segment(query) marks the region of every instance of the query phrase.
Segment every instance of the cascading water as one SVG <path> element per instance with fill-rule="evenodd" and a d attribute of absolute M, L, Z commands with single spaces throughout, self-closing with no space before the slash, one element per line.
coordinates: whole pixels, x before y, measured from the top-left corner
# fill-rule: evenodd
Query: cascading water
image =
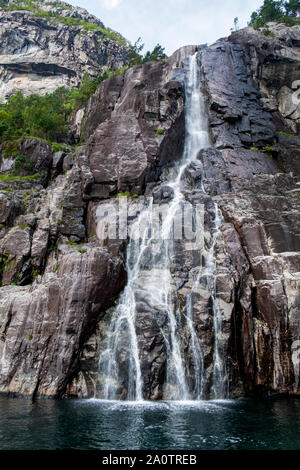
<path fill-rule="evenodd" d="M 152 229 L 149 237 L 149 225 L 153 203 L 153 197 L 131 226 L 127 251 L 127 269 L 128 277 L 127 284 L 112 315 L 104 341 L 104 347 L 99 360 L 99 371 L 101 379 L 100 390 L 101 398 L 108 399 L 125 398 L 129 400 L 140 400 L 144 399 L 143 388 L 143 375 L 137 330 L 137 306 L 139 295 L 142 294 L 153 312 L 163 312 L 165 320 L 160 328 L 164 341 L 166 358 L 165 373 L 165 397 L 178 400 L 199 399 L 203 398 L 204 382 L 204 360 L 199 339 L 194 326 L 193 307 L 193 291 L 198 286 L 200 278 L 205 278 L 211 294 L 212 304 L 214 336 L 214 356 L 212 394 L 214 398 L 224 396 L 223 387 L 225 372 L 224 359 L 219 343 L 222 325 L 216 299 L 216 286 L 215 273 L 216 269 L 215 250 L 216 239 L 221 221 L 219 209 L 214 204 L 214 225 L 209 245 L 204 252 L 204 268 L 200 267 L 192 288 L 187 297 L 183 313 L 179 309 L 173 262 L 175 256 L 174 233 L 174 222 L 182 206 L 186 202 L 182 189 L 182 181 L 185 171 L 192 162 L 196 162 L 199 150 L 210 147 L 208 127 L 201 87 L 201 76 L 196 54 L 188 58 L 185 70 L 185 91 L 186 95 L 185 112 L 185 121 L 186 133 L 183 157 L 175 169 L 175 176 L 163 184 L 173 194 L 166 214 L 159 229 Z M 188 380 L 190 365 L 191 363 L 193 380 Z M 183 331 L 183 322 L 186 337 L 190 340 L 186 346 Z M 200 191 L 205 194 L 202 180 Z M 135 237 L 137 232 L 141 237 Z"/>

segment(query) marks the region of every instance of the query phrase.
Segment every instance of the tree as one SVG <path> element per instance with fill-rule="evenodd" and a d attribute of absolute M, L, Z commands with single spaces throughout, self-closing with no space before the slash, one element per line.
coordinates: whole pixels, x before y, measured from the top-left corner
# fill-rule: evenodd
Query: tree
<path fill-rule="evenodd" d="M 130 62 L 130 66 L 132 66 L 137 64 L 141 64 L 143 60 L 143 57 L 141 53 L 144 47 L 144 43 L 142 43 L 142 40 L 140 36 L 132 47 L 129 54 Z"/>
<path fill-rule="evenodd" d="M 284 6 L 286 11 L 286 14 L 292 16 L 292 17 L 296 17 L 300 15 L 300 0 L 290 0 L 286 2 L 285 2 Z"/>
<path fill-rule="evenodd" d="M 285 13 L 284 10 L 284 4 L 283 0 L 264 0 L 264 3 L 259 9 L 252 13 L 251 18 L 250 24 L 254 27 L 260 27 L 264 26 L 267 22 L 274 21 L 279 21 L 283 18 Z"/>
<path fill-rule="evenodd" d="M 159 44 L 157 44 L 154 48 L 152 52 L 148 51 L 146 53 L 143 60 L 144 63 L 151 61 L 159 61 L 164 59 L 168 57 L 167 56 L 164 52 L 165 49 Z"/>
<path fill-rule="evenodd" d="M 235 17 L 234 20 L 234 27 L 230 29 L 232 31 L 230 32 L 237 31 L 238 31 L 239 27 L 239 21 L 238 17 Z"/>
<path fill-rule="evenodd" d="M 234 20 L 234 29 L 236 32 L 239 28 L 239 21 L 238 17 L 235 17 Z"/>
<path fill-rule="evenodd" d="M 260 14 L 262 18 L 265 22 L 279 20 L 283 15 L 283 1 L 281 0 L 264 0 L 264 4 L 263 5 L 260 9 Z"/>
<path fill-rule="evenodd" d="M 291 26 L 300 23 L 299 17 L 300 15 L 300 0 L 290 0 L 286 1 L 282 0 L 264 0 L 264 3 L 259 9 L 252 13 L 251 18 L 250 24 L 256 29 L 264 26 L 268 22 L 273 21 L 278 22 L 282 22 Z"/>
<path fill-rule="evenodd" d="M 138 64 L 145 63 L 151 61 L 159 61 L 164 59 L 168 57 L 167 56 L 164 51 L 165 49 L 159 44 L 156 45 L 152 51 L 147 51 L 144 56 L 141 53 L 144 48 L 144 43 L 142 43 L 142 39 L 139 37 L 138 39 L 132 47 L 130 53 L 130 66 L 132 66 Z"/>

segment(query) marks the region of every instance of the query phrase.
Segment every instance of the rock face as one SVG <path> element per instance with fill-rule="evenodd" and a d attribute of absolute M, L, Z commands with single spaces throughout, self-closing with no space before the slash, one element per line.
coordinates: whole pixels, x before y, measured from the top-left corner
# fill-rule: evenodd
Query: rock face
<path fill-rule="evenodd" d="M 22 143 L 22 152 L 43 177 L 0 182 L 1 303 L 0 312 L 0 393 L 36 396 L 94 396 L 100 385 L 98 362 L 104 336 L 118 295 L 126 282 L 125 263 L 126 240 L 99 241 L 95 235 L 97 230 L 97 210 L 107 204 L 112 208 L 120 203 L 116 196 L 126 191 L 132 214 L 145 195 L 154 194 L 155 201 L 168 200 L 173 195 L 164 189 L 162 183 L 182 153 L 184 137 L 184 94 L 182 60 L 198 51 L 197 60 L 202 73 L 212 147 L 199 152 L 198 161 L 187 168 L 183 179 L 186 199 L 205 205 L 205 244 L 211 240 L 216 203 L 222 216 L 214 250 L 216 262 L 216 303 L 221 313 L 221 342 L 226 372 L 226 394 L 231 397 L 253 394 L 299 393 L 300 308 L 299 203 L 299 107 L 289 108 L 294 85 L 288 80 L 295 78 L 299 65 L 298 49 L 300 34 L 298 27 L 269 25 L 275 36 L 267 37 L 261 32 L 246 28 L 211 46 L 183 48 L 165 61 L 136 66 L 102 83 L 77 121 L 73 131 L 84 135 L 84 144 L 68 155 L 62 152 L 50 156 L 45 144 L 28 139 Z M 153 315 L 145 297 L 140 299 L 137 328 L 144 381 L 144 396 L 150 399 L 161 399 L 164 387 L 166 350 L 161 330 L 164 320 L 164 312 Z M 195 329 L 203 352 L 208 398 L 213 372 L 214 336 L 212 294 L 204 277 L 192 295 Z M 179 244 L 176 250 L 174 296 L 183 309 L 191 290 L 189 272 L 199 265 L 199 258 L 185 252 Z M 199 191 L 201 180 L 205 187 L 205 195 Z M 2 156 L 1 167 L 9 165 Z"/>
<path fill-rule="evenodd" d="M 267 107 L 261 93 L 261 82 L 253 78 L 253 60 L 249 53 L 248 45 L 236 43 L 234 35 L 234 41 L 224 40 L 199 52 L 199 64 L 202 70 L 207 103 L 213 148 L 199 152 L 199 159 L 204 169 L 205 200 L 194 191 L 199 183 L 199 168 L 194 164 L 188 169 L 186 179 L 186 196 L 196 202 L 204 203 L 206 210 L 207 233 L 213 220 L 212 203 L 217 203 L 224 217 L 216 243 L 216 303 L 221 313 L 222 323 L 222 344 L 226 373 L 225 378 L 229 396 L 248 394 L 299 393 L 299 265 L 299 200 L 297 135 L 291 135 L 291 129 L 280 112 L 279 104 L 273 111 Z M 160 327 L 164 322 L 163 313 L 149 311 L 146 299 L 137 298 L 137 328 L 145 397 L 155 399 L 162 397 L 164 389 L 166 353 Z M 208 398 L 213 371 L 213 334 L 212 296 L 204 276 L 193 294 L 193 305 L 196 330 L 204 357 L 206 392 Z M 81 372 L 70 388 L 70 393 L 82 396 L 97 394 L 101 383 L 98 364 L 106 329 L 110 316 L 108 311 L 106 322 L 101 320 L 96 332 L 85 345 L 81 358 Z M 198 264 L 179 248 L 176 285 L 177 297 L 184 304 L 192 286 L 188 280 L 188 271 Z M 258 47 L 265 39 L 263 34 L 254 32 Z M 96 142 L 97 129 L 92 139 Z M 153 272 L 151 279 L 156 283 Z M 248 34 L 247 30 L 239 34 Z"/>
<path fill-rule="evenodd" d="M 107 70 L 122 68 L 128 62 L 129 44 L 120 35 L 105 28 L 102 22 L 83 9 L 73 7 L 63 2 L 58 2 L 54 5 L 50 0 L 40 2 L 23 2 L 7 1 L 7 6 L 0 10 L 0 96 L 5 99 L 20 89 L 26 95 L 33 93 L 43 94 L 51 92 L 60 86 L 70 86 L 79 84 L 85 72 L 93 77 Z"/>
<path fill-rule="evenodd" d="M 249 27 L 233 33 L 229 40 L 234 43 L 241 44 L 247 52 L 249 59 L 249 64 L 254 82 L 259 89 L 262 102 L 266 108 L 274 114 L 274 118 L 283 126 L 287 126 L 295 133 L 299 132 L 299 102 L 297 90 L 300 86 L 297 68 L 300 58 L 300 46 L 299 42 L 300 26 L 296 25 L 288 28 L 285 24 L 269 23 L 267 28 L 270 32 L 267 37 L 261 33 L 265 30 L 261 29 L 256 31 Z"/>
<path fill-rule="evenodd" d="M 111 195 L 113 203 L 118 202 L 116 195 L 119 190 L 144 192 L 146 181 L 156 181 L 164 163 L 169 157 L 167 148 L 174 149 L 174 156 L 180 157 L 184 124 L 182 83 L 170 79 L 176 67 L 172 58 L 162 64 L 150 64 L 135 68 L 104 83 L 90 101 L 83 119 L 86 135 L 86 144 L 76 149 L 76 154 L 53 153 L 49 144 L 33 139 L 27 139 L 20 143 L 20 151 L 30 159 L 31 167 L 48 175 L 46 179 L 41 178 L 1 182 L 1 279 L 1 357 L 0 392 L 36 396 L 61 396 L 80 369 L 79 358 L 81 349 L 125 283 L 124 242 L 100 246 L 95 236 L 96 228 L 93 208 L 95 204 Z M 102 128 L 107 130 L 113 121 L 115 126 L 104 140 Z M 157 134 L 157 128 L 165 130 L 163 134 Z M 109 158 L 113 159 L 114 165 L 109 166 Z M 136 158 L 128 169 L 131 158 Z M 8 347 L 11 337 L 14 343 Z"/>

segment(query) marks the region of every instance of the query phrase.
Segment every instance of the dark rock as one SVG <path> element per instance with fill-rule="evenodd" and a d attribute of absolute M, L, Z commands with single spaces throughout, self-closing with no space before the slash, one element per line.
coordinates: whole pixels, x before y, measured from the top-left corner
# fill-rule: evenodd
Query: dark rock
<path fill-rule="evenodd" d="M 66 153 L 62 151 L 58 151 L 60 152 L 55 152 L 52 159 L 52 167 L 51 176 L 54 178 L 63 172 L 64 160 L 66 156 Z"/>
<path fill-rule="evenodd" d="M 20 154 L 27 156 L 30 161 L 33 173 L 46 172 L 46 173 L 50 170 L 52 163 L 52 152 L 53 152 L 51 144 L 45 142 L 37 139 L 30 138 L 22 141 L 19 145 L 19 150 Z"/>

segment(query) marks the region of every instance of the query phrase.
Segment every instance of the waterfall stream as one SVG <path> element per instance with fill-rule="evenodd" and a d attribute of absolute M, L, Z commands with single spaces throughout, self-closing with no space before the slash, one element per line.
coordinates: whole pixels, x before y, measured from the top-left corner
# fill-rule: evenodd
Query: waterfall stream
<path fill-rule="evenodd" d="M 185 171 L 192 162 L 198 162 L 197 157 L 200 150 L 210 147 L 207 118 L 201 88 L 201 74 L 196 54 L 187 59 L 185 67 L 185 125 L 186 129 L 184 151 L 181 161 L 176 166 L 172 176 L 164 184 L 173 195 L 168 204 L 168 210 L 159 229 L 153 229 L 149 237 L 149 227 L 153 206 L 153 198 L 150 199 L 130 228 L 126 264 L 128 277 L 126 286 L 111 317 L 109 326 L 104 339 L 104 346 L 99 358 L 99 372 L 101 379 L 101 398 L 108 399 L 126 398 L 128 400 L 143 400 L 143 374 L 137 327 L 138 304 L 141 295 L 152 313 L 159 312 L 164 318 L 160 330 L 164 342 L 166 355 L 164 397 L 177 400 L 203 399 L 204 381 L 204 359 L 199 338 L 194 325 L 193 302 L 193 292 L 198 286 L 200 278 L 205 278 L 211 296 L 214 336 L 213 382 L 211 386 L 211 397 L 216 398 L 224 396 L 224 382 L 225 370 L 223 353 L 218 340 L 222 333 L 222 321 L 216 298 L 216 270 L 215 247 L 221 219 L 219 208 L 214 203 L 214 217 L 210 243 L 204 250 L 204 266 L 199 266 L 197 274 L 186 300 L 183 313 L 178 306 L 177 286 L 174 271 L 175 246 L 174 237 L 174 222 L 186 200 L 182 191 L 182 181 Z M 192 366 L 193 381 L 189 379 L 189 362 Z M 200 191 L 205 194 L 202 178 Z M 189 340 L 186 346 L 183 331 Z M 157 230 L 163 235 L 158 237 Z"/>

